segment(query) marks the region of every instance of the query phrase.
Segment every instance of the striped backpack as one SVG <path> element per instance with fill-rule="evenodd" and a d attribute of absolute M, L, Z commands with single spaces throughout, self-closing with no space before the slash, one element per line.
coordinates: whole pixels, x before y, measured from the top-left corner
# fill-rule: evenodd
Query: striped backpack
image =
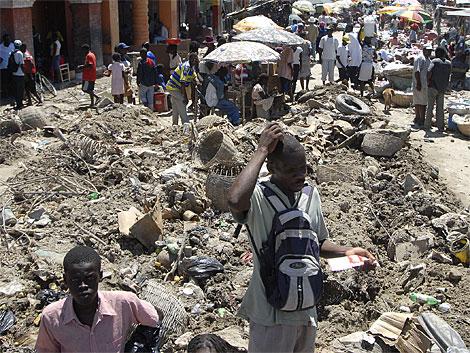
<path fill-rule="evenodd" d="M 293 207 L 288 207 L 276 193 L 264 183 L 260 183 L 264 195 L 275 212 L 270 233 L 267 241 L 263 243 L 261 249 L 258 250 L 250 231 L 248 231 L 254 249 L 260 263 L 260 272 L 268 302 L 277 309 L 284 311 L 300 311 L 314 307 L 320 299 L 323 287 L 323 273 L 319 263 L 320 247 L 317 234 L 312 228 L 312 221 L 306 211 L 309 207 L 312 200 L 313 188 L 306 185 L 302 190 L 302 194 Z M 307 205 L 306 210 L 299 207 L 300 200 Z"/>

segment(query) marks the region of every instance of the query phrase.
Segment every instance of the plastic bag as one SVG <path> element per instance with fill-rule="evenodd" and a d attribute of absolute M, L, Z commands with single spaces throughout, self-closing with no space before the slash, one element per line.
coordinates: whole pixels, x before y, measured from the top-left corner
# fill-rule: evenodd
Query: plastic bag
<path fill-rule="evenodd" d="M 36 299 L 40 300 L 40 303 L 38 308 L 40 309 L 50 304 L 63 298 L 67 295 L 65 292 L 61 291 L 57 292 L 50 289 L 43 289 L 38 292 L 36 296 Z"/>
<path fill-rule="evenodd" d="M 133 333 L 129 340 L 127 342 L 125 346 L 124 353 L 137 353 L 142 352 L 159 353 L 160 340 L 159 336 L 160 326 L 154 327 L 139 325 Z"/>
<path fill-rule="evenodd" d="M 16 318 L 14 314 L 11 310 L 6 310 L 4 311 L 0 311 L 0 335 L 1 335 L 10 329 L 16 322 Z"/>
<path fill-rule="evenodd" d="M 222 264 L 216 259 L 209 257 L 198 257 L 193 259 L 191 258 L 184 272 L 190 277 L 198 280 L 202 280 L 207 279 L 213 276 L 218 273 L 224 272 L 224 268 Z"/>

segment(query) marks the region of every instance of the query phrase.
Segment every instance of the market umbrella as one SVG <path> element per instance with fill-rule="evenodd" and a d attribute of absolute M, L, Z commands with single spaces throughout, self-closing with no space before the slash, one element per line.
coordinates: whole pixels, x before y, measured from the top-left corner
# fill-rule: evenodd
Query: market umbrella
<path fill-rule="evenodd" d="M 410 22 L 423 23 L 425 22 L 422 16 L 415 11 L 405 10 L 404 10 L 396 13 L 397 16 L 406 20 Z"/>
<path fill-rule="evenodd" d="M 418 0 L 395 0 L 393 3 L 393 5 L 405 6 L 418 5 L 420 4 Z"/>
<path fill-rule="evenodd" d="M 231 42 L 224 44 L 213 51 L 203 59 L 206 61 L 214 62 L 220 64 L 233 64 L 248 63 L 256 61 L 261 62 L 278 62 L 281 56 L 275 51 L 264 44 L 255 42 L 243 41 L 239 42 Z M 242 90 L 242 102 L 243 122 L 245 119 L 245 95 Z"/>
<path fill-rule="evenodd" d="M 238 32 L 244 32 L 260 28 L 282 28 L 269 18 L 265 16 L 261 15 L 256 15 L 258 16 L 253 16 L 247 17 L 243 19 L 232 27 Z"/>
<path fill-rule="evenodd" d="M 378 13 L 381 14 L 392 14 L 398 11 L 401 11 L 405 8 L 398 6 L 387 6 L 378 10 Z"/>
<path fill-rule="evenodd" d="M 315 6 L 310 1 L 306 0 L 299 0 L 295 2 L 292 5 L 293 8 L 303 12 L 309 12 L 307 13 L 314 12 L 315 12 Z"/>
<path fill-rule="evenodd" d="M 300 45 L 304 43 L 304 40 L 296 34 L 283 30 L 262 28 L 246 32 L 236 35 L 233 39 L 241 41 L 247 41 L 263 43 L 273 46 L 292 45 Z"/>
<path fill-rule="evenodd" d="M 416 11 L 416 10 L 420 11 L 424 10 L 423 9 L 421 4 L 415 4 L 407 6 L 407 9 L 410 10 Z"/>
<path fill-rule="evenodd" d="M 278 53 L 264 44 L 247 41 L 240 41 L 238 42 L 232 42 L 224 44 L 217 48 L 204 58 L 205 61 L 209 61 L 221 64 L 231 64 L 248 63 L 256 61 L 261 62 L 277 62 L 280 58 Z"/>

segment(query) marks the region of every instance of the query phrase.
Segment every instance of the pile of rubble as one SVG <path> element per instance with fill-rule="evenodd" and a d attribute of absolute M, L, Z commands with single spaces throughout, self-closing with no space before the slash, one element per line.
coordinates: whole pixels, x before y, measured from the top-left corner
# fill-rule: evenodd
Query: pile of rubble
<path fill-rule="evenodd" d="M 109 104 L 97 113 L 57 104 L 28 111 L 29 123 L 41 122 L 25 132 L 23 115 L 7 117 L 2 121 L 18 121 L 19 131 L 2 132 L 1 149 L 9 152 L 3 163 L 15 164 L 18 158 L 22 159 L 17 175 L 9 179 L 2 197 L 2 233 L 0 289 L 0 322 L 4 311 L 11 310 L 17 322 L 8 328 L 0 343 L 4 352 L 16 352 L 33 346 L 42 307 L 64 295 L 60 262 L 69 248 L 78 243 L 95 247 L 103 257 L 104 277 L 101 288 L 131 290 L 155 300 L 155 283 L 149 291 L 151 280 L 160 285 L 180 304 L 167 306 L 169 312 L 181 306 L 176 326 L 168 323 L 166 348 L 182 352 L 192 335 L 205 332 L 217 333 L 236 346 L 247 346 L 247 323 L 235 316 L 251 275 L 252 265 L 247 235 L 237 227 L 227 210 L 226 191 L 256 148 L 258 137 L 267 122 L 254 119 L 234 129 L 224 118 L 209 116 L 193 124 L 187 135 L 168 124 L 170 120 L 140 107 Z M 422 160 L 421 151 L 408 145 L 409 130 L 388 129 L 386 120 L 353 96 L 338 98 L 343 91 L 341 86 L 319 87 L 303 95 L 279 123 L 305 145 L 309 166 L 308 179 L 318 186 L 331 239 L 339 244 L 366 247 L 377 255 L 381 267 L 368 273 L 326 271 L 325 292 L 318 311 L 320 321 L 316 344 L 320 352 L 346 352 L 345 346 L 363 343 L 365 331 L 385 313 L 401 311 L 409 315 L 431 310 L 460 332 L 463 342 L 470 343 L 470 313 L 465 295 L 470 285 L 469 272 L 450 251 L 451 243 L 470 234 L 468 213 L 439 180 L 439 171 Z M 437 307 L 415 303 L 408 298 L 412 291 L 431 295 L 448 304 L 447 312 L 438 312 Z M 395 341 L 383 339 L 372 330 L 374 351 L 380 352 L 384 343 L 402 351 Z M 374 114 L 345 112 L 345 103 L 354 110 L 372 110 Z M 356 332 L 359 341 L 338 339 Z"/>

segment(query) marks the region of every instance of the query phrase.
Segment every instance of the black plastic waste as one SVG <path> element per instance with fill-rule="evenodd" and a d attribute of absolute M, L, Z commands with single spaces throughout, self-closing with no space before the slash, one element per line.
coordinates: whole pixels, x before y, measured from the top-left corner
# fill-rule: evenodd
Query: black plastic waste
<path fill-rule="evenodd" d="M 58 291 L 58 292 L 48 289 L 43 289 L 38 292 L 36 296 L 36 299 L 40 300 L 40 303 L 38 308 L 40 309 L 44 307 L 65 297 L 66 293 L 63 291 Z"/>
<path fill-rule="evenodd" d="M 186 267 L 185 271 L 188 276 L 195 279 L 200 280 L 204 280 L 209 278 L 219 273 L 224 272 L 224 268 L 222 264 L 216 259 L 209 257 L 198 257 L 194 259 L 188 259 L 190 260 Z"/>
<path fill-rule="evenodd" d="M 159 336 L 160 326 L 154 327 L 139 325 L 134 332 L 131 337 L 127 342 L 124 349 L 125 353 L 159 353 L 160 340 Z"/>
<path fill-rule="evenodd" d="M 11 310 L 3 310 L 5 311 L 0 311 L 0 335 L 1 335 L 10 329 L 16 322 L 16 318 L 14 314 Z"/>

